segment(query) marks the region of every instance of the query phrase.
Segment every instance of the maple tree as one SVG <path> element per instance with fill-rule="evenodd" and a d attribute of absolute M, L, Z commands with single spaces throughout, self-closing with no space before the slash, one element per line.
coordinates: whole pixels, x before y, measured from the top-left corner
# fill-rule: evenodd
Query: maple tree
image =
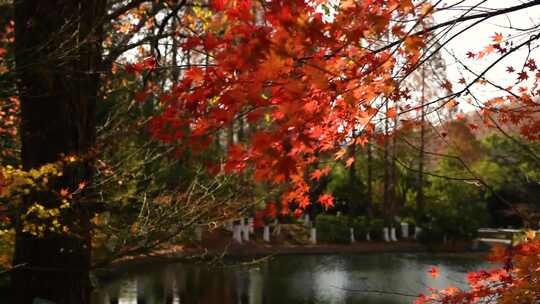
<path fill-rule="evenodd" d="M 409 116 L 410 112 L 433 105 L 455 107 L 454 97 L 470 91 L 470 87 L 484 81 L 482 73 L 459 90 L 453 90 L 449 80 L 440 85 L 451 93 L 414 107 L 409 100 L 408 89 L 401 83 L 440 48 L 438 44 L 429 41 L 430 34 L 443 27 L 451 25 L 451 21 L 431 26 L 430 16 L 436 9 L 428 3 L 413 4 L 409 1 L 345 1 L 336 6 L 331 18 L 316 10 L 318 5 L 328 5 L 321 2 L 294 1 L 290 3 L 272 2 L 262 4 L 250 1 L 221 1 L 213 4 L 213 12 L 206 22 L 208 27 L 202 34 L 188 37 L 182 47 L 205 54 L 209 65 L 189 68 L 180 82 L 161 93 L 159 99 L 163 112 L 151 121 L 150 130 L 155 137 L 169 143 L 186 143 L 190 150 L 203 150 L 225 126 L 241 119 L 255 126 L 247 142 L 231 147 L 224 170 L 236 172 L 253 167 L 256 180 L 280 184 L 291 181 L 289 191 L 283 195 L 281 202 L 285 205 L 295 201 L 302 208 L 309 205 L 309 176 L 320 178 L 320 172 L 314 165 L 318 155 L 334 153 L 336 160 L 343 160 L 349 168 L 355 159 L 347 156 L 345 146 L 363 145 L 373 136 L 384 142 L 384 135 L 376 131 L 381 122 Z M 492 115 L 506 117 L 511 115 L 515 121 L 534 120 L 531 107 L 510 110 L 497 108 L 491 101 L 482 104 L 482 112 L 486 119 Z M 511 49 L 504 47 L 499 33 L 492 37 L 493 43 L 479 52 L 469 52 L 470 58 L 483 59 L 497 51 L 502 57 L 534 41 L 535 36 Z M 455 22 L 486 18 L 536 5 L 535 1 L 486 14 L 463 16 Z M 504 97 L 505 102 L 521 103 L 531 97 L 524 92 L 519 96 L 514 93 Z M 406 18 L 414 20 L 402 25 L 394 21 Z M 522 129 L 532 139 L 533 128 Z M 521 71 L 517 80 L 525 80 L 526 71 Z M 351 134 L 355 130 L 358 135 L 351 141 Z M 525 66 L 532 68 L 533 60 Z"/>
<path fill-rule="evenodd" d="M 403 94 L 391 75 L 397 61 L 389 51 L 374 52 L 361 48 L 362 39 L 375 40 L 388 34 L 390 16 L 394 14 L 399 18 L 412 15 L 416 9 L 408 1 L 390 1 L 384 5 L 347 3 L 342 5 L 333 22 L 325 22 L 323 14 L 317 12 L 312 4 L 301 1 L 294 1 L 290 3 L 272 2 L 260 7 L 258 2 L 240 1 L 214 7 L 215 13 L 207 31 L 202 35 L 189 38 L 184 46 L 211 54 L 212 65 L 203 70 L 199 67 L 189 68 L 184 79 L 169 91 L 162 93 L 163 113 L 150 122 L 151 131 L 155 137 L 170 142 L 188 140 L 191 150 L 203 149 L 212 139 L 212 134 L 235 119 L 245 116 L 248 123 L 256 125 L 256 131 L 251 134 L 249 143 L 236 145 L 230 149 L 225 170 L 232 172 L 253 166 L 256 180 L 278 183 L 292 181 L 290 190 L 282 196 L 281 204 L 286 205 L 295 201 L 302 209 L 309 205 L 309 181 L 304 174 L 315 161 L 319 153 L 329 153 L 345 141 L 353 128 L 362 128 L 363 134 L 352 144 L 360 143 L 372 134 L 375 126 L 370 121 L 378 113 L 376 101 L 379 95 L 397 101 Z M 418 60 L 420 44 L 419 38 L 405 38 L 406 33 L 397 33 L 397 37 L 408 41 L 400 51 L 409 60 Z M 329 207 L 332 203 L 327 194 L 321 194 L 319 201 Z M 335 160 L 343 158 L 347 150 L 340 148 L 335 152 Z M 385 116 L 396 117 L 396 108 L 391 108 Z M 319 179 L 321 170 L 309 174 Z M 265 14 L 250 13 L 247 7 Z M 354 160 L 349 158 L 345 161 L 350 166 Z"/>

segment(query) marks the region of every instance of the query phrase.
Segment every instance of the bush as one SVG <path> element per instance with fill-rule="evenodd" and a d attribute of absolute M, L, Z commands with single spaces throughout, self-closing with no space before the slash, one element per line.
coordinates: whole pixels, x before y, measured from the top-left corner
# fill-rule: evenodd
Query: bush
<path fill-rule="evenodd" d="M 436 242 L 441 242 L 445 235 L 448 240 L 470 240 L 477 237 L 477 230 L 484 225 L 487 221 L 485 217 L 485 211 L 483 205 L 479 203 L 472 202 L 466 205 L 464 204 L 457 208 L 446 210 L 439 208 L 433 208 L 430 211 L 430 221 L 421 224 L 422 232 L 419 237 L 420 241 L 425 243 Z"/>
<path fill-rule="evenodd" d="M 369 220 L 365 217 L 363 216 L 359 216 L 361 217 L 356 217 L 351 219 L 350 222 L 350 227 L 354 228 L 355 239 L 358 240 L 365 240 L 366 236 L 367 233 L 370 232 Z"/>
<path fill-rule="evenodd" d="M 417 238 L 419 242 L 426 244 L 435 243 L 442 241 L 444 233 L 441 229 L 440 227 L 431 225 L 432 224 L 427 224 L 429 225 L 424 225 L 421 227 L 422 229 Z"/>
<path fill-rule="evenodd" d="M 280 215 L 279 218 L 279 222 L 283 224 L 291 224 L 298 223 L 299 221 L 299 219 L 295 217 L 291 214 L 290 213 L 285 215 Z M 273 221 L 274 220 L 270 221 L 273 222 Z"/>
<path fill-rule="evenodd" d="M 344 244 L 350 242 L 349 221 L 348 217 L 344 216 L 325 215 L 324 214 L 316 216 L 316 222 L 315 226 L 317 230 L 317 239 L 322 242 L 336 243 L 340 243 Z"/>
<path fill-rule="evenodd" d="M 383 235 L 382 231 L 385 225 L 385 221 L 382 219 L 371 219 L 369 223 L 369 230 L 371 238 L 375 240 L 381 240 L 383 239 Z"/>

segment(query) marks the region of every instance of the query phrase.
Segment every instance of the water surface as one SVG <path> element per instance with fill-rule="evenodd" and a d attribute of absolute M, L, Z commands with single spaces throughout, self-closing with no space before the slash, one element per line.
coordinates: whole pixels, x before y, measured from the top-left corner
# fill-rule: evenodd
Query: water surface
<path fill-rule="evenodd" d="M 212 303 L 235 304 L 298 304 L 302 303 L 321 304 L 391 304 L 412 303 L 415 295 L 424 292 L 429 288 L 442 288 L 450 286 L 463 286 L 466 272 L 488 267 L 482 260 L 472 258 L 441 256 L 426 254 L 349 254 L 347 255 L 297 255 L 279 256 L 254 265 L 239 265 L 222 267 L 215 265 L 179 263 L 156 267 L 145 267 L 108 282 L 103 282 L 101 289 L 94 294 L 93 304 L 119 303 L 124 304 L 143 304 L 171 303 L 208 304 Z M 433 265 L 440 269 L 440 276 L 433 278 L 427 273 Z"/>

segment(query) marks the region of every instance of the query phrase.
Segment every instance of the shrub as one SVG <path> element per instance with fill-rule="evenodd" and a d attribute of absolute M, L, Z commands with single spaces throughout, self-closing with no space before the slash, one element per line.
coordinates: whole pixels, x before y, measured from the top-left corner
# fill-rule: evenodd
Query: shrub
<path fill-rule="evenodd" d="M 350 227 L 354 228 L 355 239 L 358 240 L 363 240 L 366 238 L 366 234 L 370 231 L 369 222 L 368 218 L 364 217 L 365 216 L 361 216 L 359 217 L 351 218 L 350 223 Z"/>
<path fill-rule="evenodd" d="M 435 243 L 439 242 L 443 239 L 443 235 L 444 233 L 441 228 L 436 225 L 427 224 L 422 226 L 422 230 L 418 236 L 417 238 L 419 242 L 426 244 Z"/>
<path fill-rule="evenodd" d="M 476 238 L 478 228 L 482 227 L 487 221 L 485 217 L 485 211 L 482 204 L 473 202 L 466 205 L 464 204 L 457 208 L 445 210 L 440 208 L 433 208 L 430 211 L 430 221 L 427 222 L 421 225 L 422 231 L 419 237 L 420 241 L 425 243 L 434 242 L 441 242 L 445 235 L 448 240 L 470 240 Z"/>
<path fill-rule="evenodd" d="M 328 215 L 323 214 L 316 217 L 316 222 L 317 236 L 318 240 L 322 242 L 337 243 L 350 243 L 349 221 L 348 217 L 344 216 L 340 216 Z"/>
<path fill-rule="evenodd" d="M 371 219 L 369 222 L 369 230 L 371 238 L 375 240 L 381 240 L 383 239 L 383 235 L 382 231 L 385 225 L 385 223 L 383 219 Z"/>

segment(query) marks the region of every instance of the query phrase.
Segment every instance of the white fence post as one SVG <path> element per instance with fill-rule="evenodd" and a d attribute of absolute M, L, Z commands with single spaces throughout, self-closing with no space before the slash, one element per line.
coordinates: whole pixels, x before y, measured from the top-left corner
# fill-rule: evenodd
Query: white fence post
<path fill-rule="evenodd" d="M 249 233 L 252 234 L 254 233 L 254 218 L 252 217 L 251 216 L 248 220 Z"/>
<path fill-rule="evenodd" d="M 198 224 L 195 228 L 195 235 L 196 241 L 201 242 L 202 240 L 202 232 L 203 234 L 202 227 L 199 225 Z"/>
<path fill-rule="evenodd" d="M 243 241 L 249 241 L 250 239 L 249 226 L 246 222 L 245 218 L 242 218 L 242 233 Z"/>
<path fill-rule="evenodd" d="M 386 242 L 390 242 L 389 233 L 389 229 L 386 227 L 384 227 L 383 230 L 383 240 Z"/>
<path fill-rule="evenodd" d="M 310 233 L 310 240 L 312 244 L 317 244 L 316 228 L 311 228 Z"/>
<path fill-rule="evenodd" d="M 304 217 L 304 226 L 306 227 L 310 227 L 311 225 L 310 218 L 309 214 L 305 214 Z"/>
<path fill-rule="evenodd" d="M 264 226 L 263 235 L 263 240 L 266 242 L 270 242 L 270 227 L 267 225 Z"/>
<path fill-rule="evenodd" d="M 350 241 L 351 243 L 355 243 L 356 242 L 354 232 L 354 228 L 350 228 Z"/>
<path fill-rule="evenodd" d="M 233 240 L 237 243 L 242 244 L 242 225 L 233 224 Z"/>
<path fill-rule="evenodd" d="M 391 227 L 390 232 L 390 240 L 394 242 L 397 241 L 396 233 L 396 229 L 395 227 Z"/>
<path fill-rule="evenodd" d="M 409 237 L 409 224 L 405 222 L 402 222 L 401 224 L 402 238 L 406 238 L 405 239 Z"/>
<path fill-rule="evenodd" d="M 232 220 L 227 220 L 225 225 L 225 229 L 232 232 L 234 228 L 234 220 L 230 219 Z"/>

